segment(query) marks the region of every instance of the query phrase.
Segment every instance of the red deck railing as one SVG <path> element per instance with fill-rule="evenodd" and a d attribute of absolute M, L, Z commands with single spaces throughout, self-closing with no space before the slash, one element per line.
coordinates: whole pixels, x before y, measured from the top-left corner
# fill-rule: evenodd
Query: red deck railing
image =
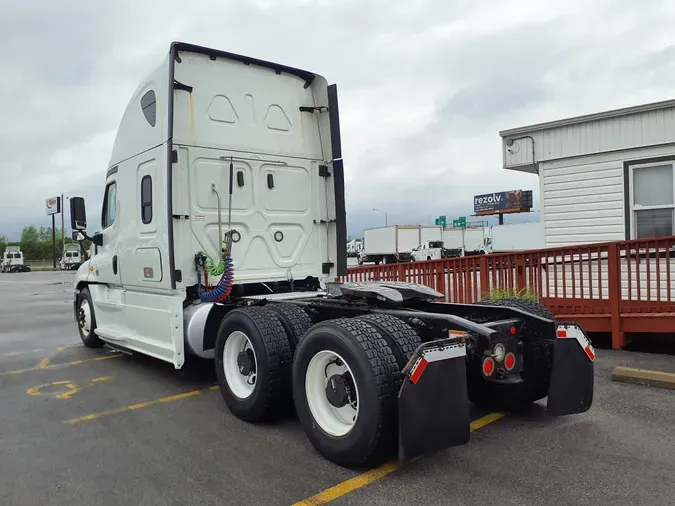
<path fill-rule="evenodd" d="M 626 343 L 625 333 L 675 332 L 675 258 L 675 237 L 659 239 L 627 241 L 448 259 L 375 266 L 350 267 L 346 279 L 350 281 L 383 280 L 398 280 L 418 283 L 431 287 L 444 294 L 447 302 L 468 303 L 476 302 L 497 288 L 515 291 L 528 290 L 533 293 L 560 318 L 577 321 L 588 332 L 612 332 L 612 346 L 617 349 Z"/>

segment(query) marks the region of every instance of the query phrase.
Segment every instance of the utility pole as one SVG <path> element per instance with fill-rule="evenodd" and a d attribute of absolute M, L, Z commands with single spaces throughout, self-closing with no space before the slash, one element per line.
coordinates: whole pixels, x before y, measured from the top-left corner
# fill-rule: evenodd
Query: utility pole
<path fill-rule="evenodd" d="M 55 214 L 52 214 L 52 246 L 53 268 L 54 272 L 56 269 L 56 246 L 55 225 Z"/>
<path fill-rule="evenodd" d="M 64 212 L 65 214 L 64 208 L 65 206 L 64 195 L 62 192 L 61 197 L 61 222 L 62 244 L 62 252 L 65 248 L 65 232 L 64 234 L 65 227 L 64 222 L 65 224 Z"/>

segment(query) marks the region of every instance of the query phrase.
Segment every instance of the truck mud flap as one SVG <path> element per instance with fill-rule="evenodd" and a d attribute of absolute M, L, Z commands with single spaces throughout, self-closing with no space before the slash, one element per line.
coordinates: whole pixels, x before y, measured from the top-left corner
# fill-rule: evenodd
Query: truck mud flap
<path fill-rule="evenodd" d="M 595 352 L 589 340 L 580 328 L 575 324 L 562 324 L 558 326 L 556 341 L 553 347 L 553 360 L 548 397 L 547 411 L 550 415 L 557 416 L 581 413 L 586 411 L 592 406 L 594 386 L 594 368 Z"/>
<path fill-rule="evenodd" d="M 423 344 L 419 347 L 404 370 L 405 378 L 398 397 L 399 441 L 399 459 L 404 461 L 423 455 L 430 454 L 442 449 L 467 443 L 470 436 L 470 420 L 466 373 L 466 352 L 464 343 L 455 339 L 443 339 Z"/>

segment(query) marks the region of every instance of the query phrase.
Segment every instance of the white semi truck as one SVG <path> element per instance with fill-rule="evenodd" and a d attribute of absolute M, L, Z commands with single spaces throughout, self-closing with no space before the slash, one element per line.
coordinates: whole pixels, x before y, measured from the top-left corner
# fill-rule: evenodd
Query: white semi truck
<path fill-rule="evenodd" d="M 442 241 L 442 228 L 438 226 L 400 225 L 381 227 L 364 230 L 364 247 L 357 260 L 360 265 L 367 262 L 382 263 L 386 264 L 410 261 L 412 257 L 412 251 L 427 241 Z"/>
<path fill-rule="evenodd" d="M 68 243 L 64 245 L 61 261 L 60 259 L 60 270 L 76 270 L 81 264 L 83 260 L 82 249 L 79 243 Z"/>
<path fill-rule="evenodd" d="M 93 255 L 79 267 L 74 283 L 74 316 L 85 347 L 108 346 L 149 355 L 181 368 L 191 356 L 213 359 L 220 392 L 232 414 L 250 422 L 276 417 L 292 404 L 310 442 L 322 455 L 344 466 L 358 466 L 388 458 L 397 451 L 403 460 L 469 441 L 469 400 L 489 408 L 514 409 L 548 395 L 548 411 L 555 415 L 583 412 L 591 406 L 593 390 L 592 347 L 578 325 L 559 322 L 541 305 L 515 301 L 513 307 L 438 303 L 442 294 L 423 286 L 401 282 L 335 282 L 346 273 L 346 225 L 344 183 L 336 87 L 317 74 L 287 66 L 184 43 L 173 43 L 164 62 L 135 90 L 121 121 L 106 174 L 100 234 L 88 235 L 84 198 L 70 198 L 71 227 L 94 242 Z"/>
<path fill-rule="evenodd" d="M 30 272 L 31 270 L 30 265 L 25 265 L 23 253 L 19 246 L 6 246 L 0 266 L 0 272 L 6 273 L 23 272 Z"/>

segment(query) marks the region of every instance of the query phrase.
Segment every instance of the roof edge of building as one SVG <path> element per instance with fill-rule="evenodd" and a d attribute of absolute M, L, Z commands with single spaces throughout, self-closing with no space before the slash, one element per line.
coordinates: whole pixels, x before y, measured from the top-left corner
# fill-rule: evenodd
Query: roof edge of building
<path fill-rule="evenodd" d="M 560 127 L 601 120 L 656 110 L 675 107 L 675 99 L 664 101 L 617 109 L 596 113 L 584 115 L 521 127 L 503 130 L 498 133 L 502 137 L 509 137 Z"/>

